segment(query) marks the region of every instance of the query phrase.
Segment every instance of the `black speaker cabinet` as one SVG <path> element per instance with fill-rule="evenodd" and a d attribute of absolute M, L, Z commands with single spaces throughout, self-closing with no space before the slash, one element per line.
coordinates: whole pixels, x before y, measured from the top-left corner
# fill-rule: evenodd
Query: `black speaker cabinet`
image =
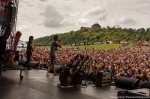
<path fill-rule="evenodd" d="M 6 38 L 0 36 L 0 60 L 4 60 L 6 48 Z"/>
<path fill-rule="evenodd" d="M 39 62 L 34 61 L 30 61 L 29 66 L 35 68 L 35 69 L 38 68 L 39 64 Z M 21 60 L 20 62 L 19 60 L 19 65 L 23 65 L 24 67 L 24 65 L 26 61 L 27 60 Z"/>
<path fill-rule="evenodd" d="M 108 72 L 97 72 L 96 79 L 96 86 L 102 87 L 103 86 L 109 86 L 111 82 L 111 74 Z"/>
<path fill-rule="evenodd" d="M 150 81 L 145 81 L 141 84 L 140 88 L 146 88 L 150 89 Z"/>
<path fill-rule="evenodd" d="M 131 78 L 125 77 L 121 77 L 117 79 L 115 83 L 116 86 L 122 88 L 129 89 L 133 89 L 138 88 L 139 82 L 140 82 L 139 79 Z"/>
<path fill-rule="evenodd" d="M 127 91 L 118 91 L 117 97 L 119 98 L 117 99 L 150 99 L 150 90 L 148 89 L 144 89 L 146 88 L 142 89 L 138 89 Z"/>

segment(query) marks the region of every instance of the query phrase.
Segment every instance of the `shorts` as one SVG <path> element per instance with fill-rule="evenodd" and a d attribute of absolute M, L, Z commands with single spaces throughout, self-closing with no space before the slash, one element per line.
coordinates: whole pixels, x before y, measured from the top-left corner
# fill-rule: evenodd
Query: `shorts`
<path fill-rule="evenodd" d="M 51 60 L 51 65 L 56 64 L 56 56 L 50 56 Z"/>

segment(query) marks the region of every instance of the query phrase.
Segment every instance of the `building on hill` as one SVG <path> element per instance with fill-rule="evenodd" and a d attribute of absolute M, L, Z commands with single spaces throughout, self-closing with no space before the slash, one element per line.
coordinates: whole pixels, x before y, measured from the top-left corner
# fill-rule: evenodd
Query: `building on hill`
<path fill-rule="evenodd" d="M 81 30 L 89 30 L 91 28 L 87 27 L 81 27 L 80 31 Z"/>
<path fill-rule="evenodd" d="M 94 24 L 90 27 L 81 27 L 80 31 L 81 30 L 88 30 L 89 31 L 94 30 L 101 29 L 101 26 L 97 23 Z"/>
<path fill-rule="evenodd" d="M 97 29 L 101 29 L 101 26 L 97 23 L 96 23 L 92 25 L 91 28 L 93 30 Z"/>

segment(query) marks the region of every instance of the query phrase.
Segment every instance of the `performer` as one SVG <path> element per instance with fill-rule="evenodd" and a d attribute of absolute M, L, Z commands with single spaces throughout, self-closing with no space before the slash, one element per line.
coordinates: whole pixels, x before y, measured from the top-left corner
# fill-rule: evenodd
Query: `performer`
<path fill-rule="evenodd" d="M 32 42 L 34 38 L 35 37 L 31 36 L 30 35 L 29 40 L 27 44 L 26 54 L 27 56 L 27 60 L 24 66 L 25 68 L 26 66 L 28 70 L 32 70 L 31 69 L 29 65 L 29 63 L 30 63 L 33 51 L 34 51 L 33 48 Z"/>
<path fill-rule="evenodd" d="M 58 35 L 55 35 L 53 38 L 54 41 L 51 43 L 51 47 L 50 56 L 51 62 L 49 67 L 48 65 L 48 69 L 46 75 L 47 76 L 51 75 L 50 74 L 50 70 L 52 69 L 53 71 L 54 76 L 55 75 L 58 73 L 56 73 L 54 65 L 56 64 L 56 56 L 58 48 L 58 47 L 61 48 L 62 46 L 61 42 L 58 38 Z"/>

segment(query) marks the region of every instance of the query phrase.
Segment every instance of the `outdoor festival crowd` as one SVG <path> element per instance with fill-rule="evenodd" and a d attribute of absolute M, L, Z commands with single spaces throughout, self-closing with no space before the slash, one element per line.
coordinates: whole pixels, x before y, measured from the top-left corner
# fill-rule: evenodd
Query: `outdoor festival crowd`
<path fill-rule="evenodd" d="M 146 80 L 149 81 L 150 79 L 150 50 L 149 48 L 145 48 L 137 47 L 134 49 L 133 47 L 132 49 L 127 47 L 116 49 L 86 49 L 73 48 L 69 47 L 65 49 L 60 49 L 57 54 L 57 66 L 66 66 L 68 62 L 72 59 L 78 54 L 83 54 L 81 55 L 87 56 L 87 55 L 92 59 L 86 68 L 89 71 L 94 73 L 98 71 L 106 71 L 111 73 L 113 79 L 114 78 L 119 78 L 117 77 L 123 76 L 131 78 L 137 78 L 141 80 L 141 82 Z M 32 61 L 40 62 L 39 63 L 39 67 L 43 68 L 47 68 L 48 64 L 49 66 L 50 56 L 50 50 L 44 47 L 34 47 L 35 50 L 32 57 Z M 23 51 L 20 51 L 20 60 L 22 59 L 26 59 L 26 57 L 25 50 L 21 50 Z"/>

